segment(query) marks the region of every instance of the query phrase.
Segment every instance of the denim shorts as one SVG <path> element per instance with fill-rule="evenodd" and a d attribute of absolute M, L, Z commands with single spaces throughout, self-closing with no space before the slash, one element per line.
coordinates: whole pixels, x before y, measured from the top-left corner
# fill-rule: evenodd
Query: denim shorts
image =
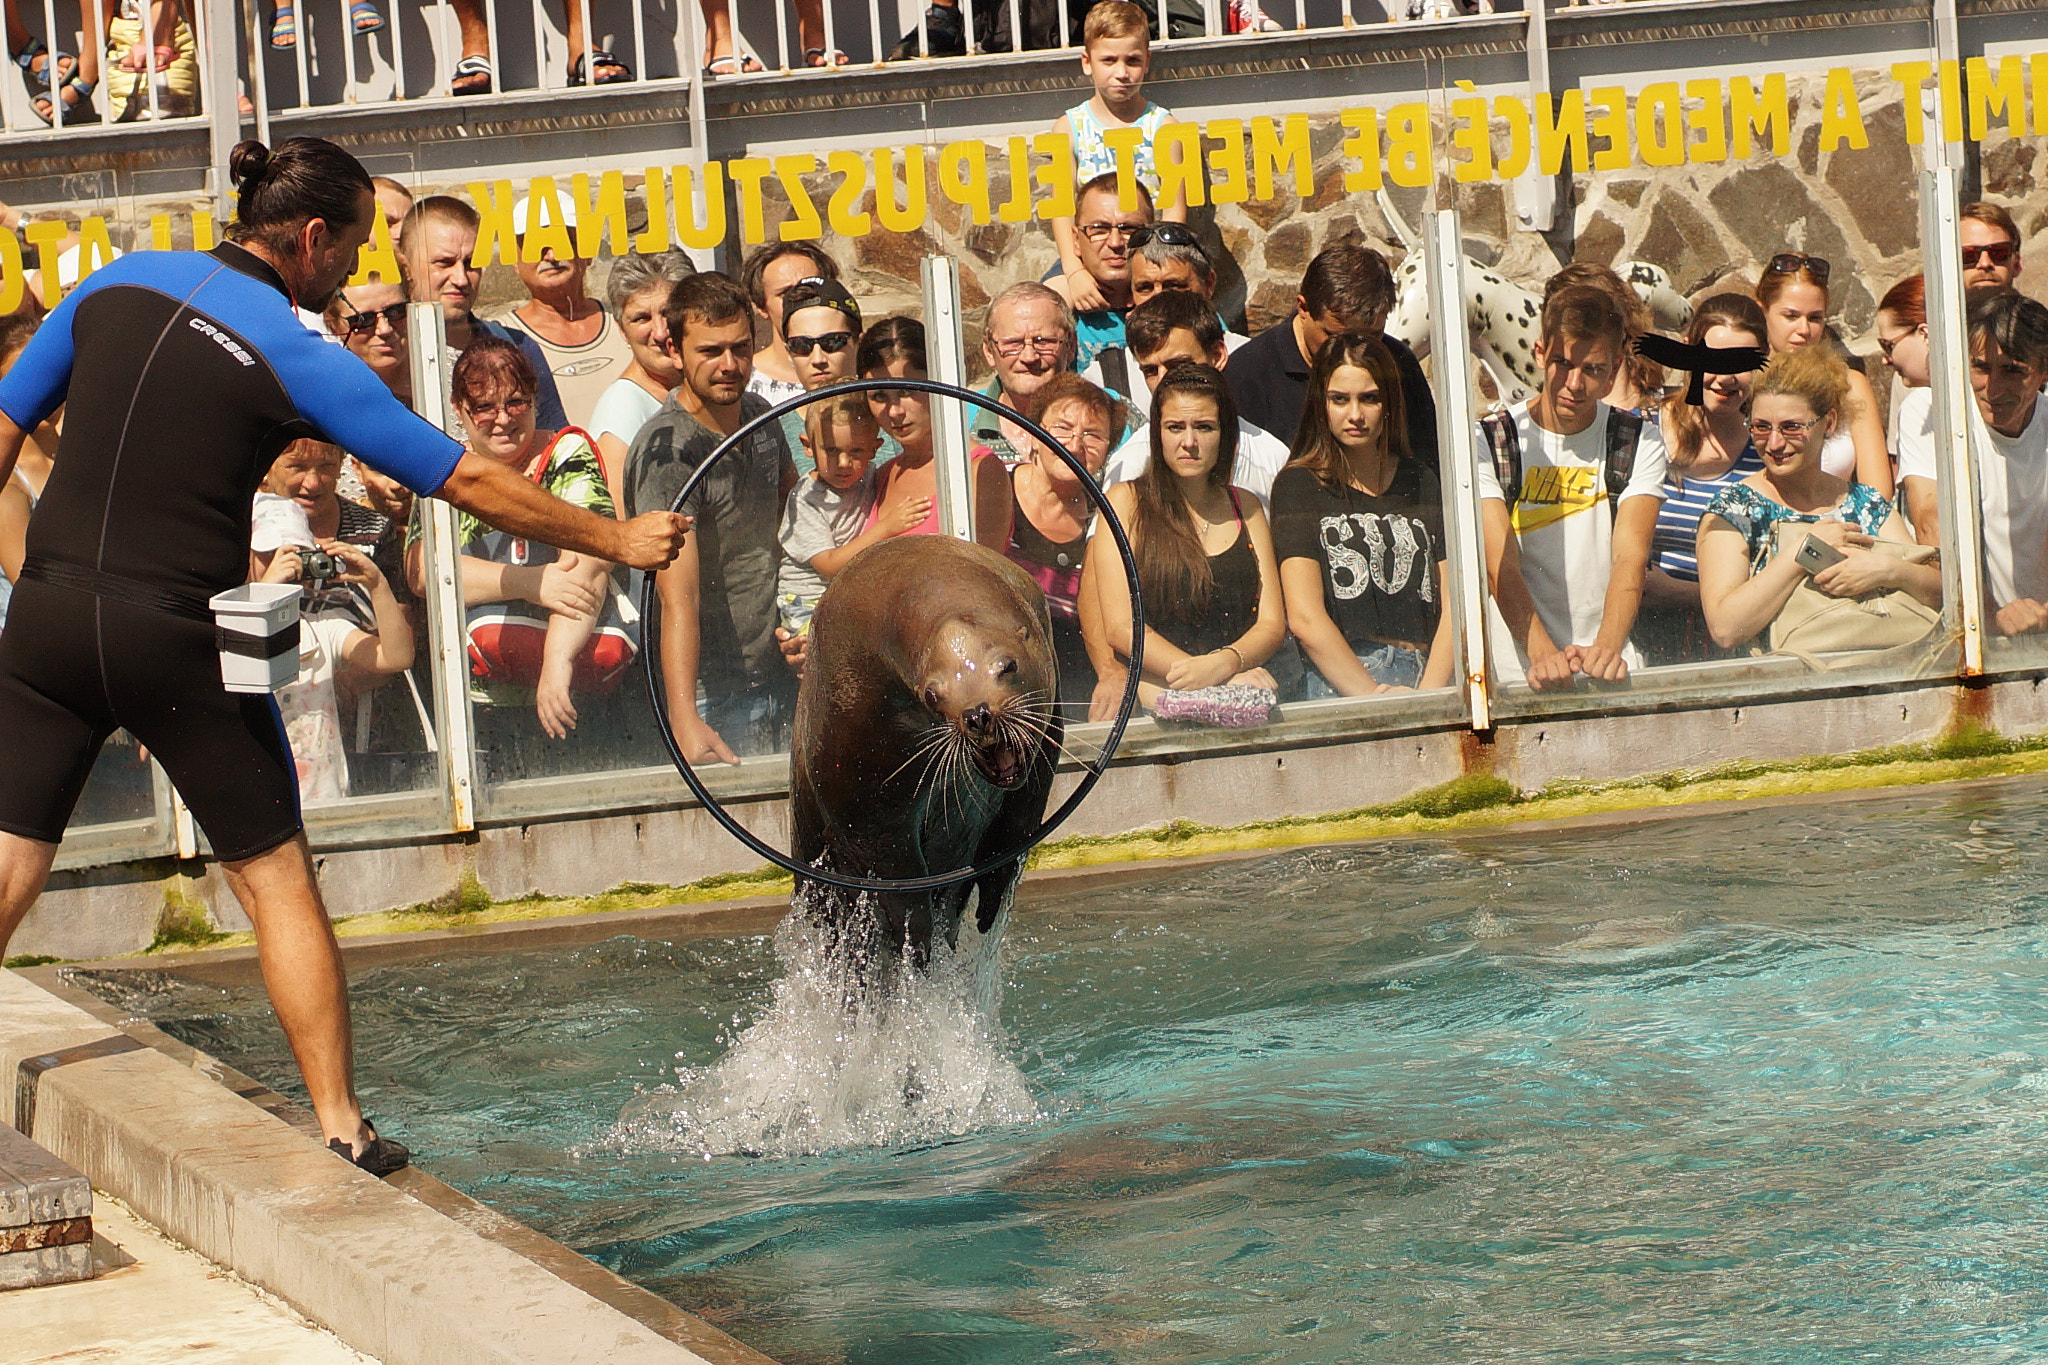
<path fill-rule="evenodd" d="M 1422 652 L 1391 644 L 1382 644 L 1356 655 L 1360 663 L 1375 682 L 1385 685 L 1411 687 L 1418 686 L 1425 662 Z M 1311 664 L 1305 680 L 1307 700 L 1319 700 L 1341 696 Z"/>
<path fill-rule="evenodd" d="M 787 750 L 794 707 L 794 679 L 788 688 L 764 687 L 727 694 L 711 695 L 700 682 L 698 690 L 699 716 L 720 735 L 737 757 L 759 756 Z"/>

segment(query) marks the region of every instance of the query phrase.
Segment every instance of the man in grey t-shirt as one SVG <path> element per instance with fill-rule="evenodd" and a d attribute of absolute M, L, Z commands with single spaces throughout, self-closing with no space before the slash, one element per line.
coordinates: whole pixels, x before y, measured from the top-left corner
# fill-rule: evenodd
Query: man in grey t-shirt
<path fill-rule="evenodd" d="M 795 697 L 795 678 L 775 643 L 778 533 L 783 500 L 795 482 L 795 468 L 778 423 L 767 423 L 713 467 L 684 506 L 697 521 L 691 547 L 656 578 L 660 604 L 661 672 L 676 740 L 691 763 L 773 752 L 785 747 Z M 746 392 L 752 357 L 752 323 L 746 296 L 727 276 L 705 272 L 677 283 L 666 309 L 669 345 L 684 380 L 637 435 L 628 456 L 624 487 L 629 508 L 667 509 L 694 470 L 740 427 L 771 406 Z"/>

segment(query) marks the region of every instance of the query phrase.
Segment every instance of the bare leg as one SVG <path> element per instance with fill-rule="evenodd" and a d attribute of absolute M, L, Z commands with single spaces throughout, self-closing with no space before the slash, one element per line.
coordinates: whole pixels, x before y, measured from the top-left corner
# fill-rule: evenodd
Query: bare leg
<path fill-rule="evenodd" d="M 0 832 L 0 958 L 4 958 L 7 943 L 44 888 L 58 845 Z"/>
<path fill-rule="evenodd" d="M 803 64 L 820 66 L 845 65 L 843 55 L 829 51 L 823 12 L 823 0 L 796 0 L 800 43 L 803 50 Z M 813 61 L 810 55 L 813 51 L 823 54 Z"/>
<path fill-rule="evenodd" d="M 230 887 L 254 925 L 264 981 L 274 1009 L 290 1044 L 326 1139 L 342 1138 L 356 1151 L 370 1139 L 353 1086 L 352 1032 L 345 974 L 339 950 L 316 883 L 305 837 L 301 835 L 255 858 L 222 864 Z"/>
<path fill-rule="evenodd" d="M 762 70 L 760 64 L 750 56 L 743 56 L 738 48 L 730 15 L 729 0 L 699 0 L 706 30 L 703 57 L 704 67 L 710 68 L 719 63 L 727 63 L 715 74 L 735 74 Z"/>

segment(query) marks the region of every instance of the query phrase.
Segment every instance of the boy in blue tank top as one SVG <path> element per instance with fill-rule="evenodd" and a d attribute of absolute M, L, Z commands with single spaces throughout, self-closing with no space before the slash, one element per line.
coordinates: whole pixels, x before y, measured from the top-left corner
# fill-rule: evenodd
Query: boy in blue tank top
<path fill-rule="evenodd" d="M 1127 0 L 1104 0 L 1088 11 L 1084 25 L 1082 67 L 1095 87 L 1092 98 L 1061 115 L 1051 131 L 1068 135 L 1072 144 L 1077 187 L 1117 168 L 1117 157 L 1104 138 L 1107 130 L 1136 127 L 1144 134 L 1135 151 L 1136 175 L 1156 201 L 1160 184 L 1152 144 L 1160 126 L 1171 119 L 1170 111 L 1145 99 L 1142 86 L 1149 71 L 1149 27 L 1144 11 Z M 1100 310 L 1107 305 L 1097 284 L 1080 259 L 1073 216 L 1053 218 L 1052 229 L 1060 258 L 1061 282 L 1055 286 L 1078 311 Z M 1187 207 L 1177 189 L 1173 200 L 1154 203 L 1160 219 L 1186 222 Z"/>

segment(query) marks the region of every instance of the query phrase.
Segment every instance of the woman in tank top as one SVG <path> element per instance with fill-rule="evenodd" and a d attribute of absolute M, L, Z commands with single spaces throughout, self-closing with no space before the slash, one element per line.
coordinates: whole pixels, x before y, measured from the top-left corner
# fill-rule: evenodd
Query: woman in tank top
<path fill-rule="evenodd" d="M 1235 405 L 1218 371 L 1206 365 L 1184 364 L 1171 369 L 1154 391 L 1150 421 L 1152 457 L 1136 481 L 1111 488 L 1108 500 L 1132 541 L 1147 618 L 1140 702 L 1160 717 L 1233 725 L 1263 724 L 1275 700 L 1276 682 L 1264 667 L 1286 635 L 1279 579 L 1268 524 L 1255 499 L 1240 500 L 1230 481 L 1239 430 Z M 1093 594 L 1095 610 L 1084 617 L 1084 628 L 1099 622 L 1101 639 L 1089 642 L 1128 659 L 1132 626 L 1126 574 L 1112 537 L 1096 536 L 1089 546 L 1084 592 Z M 1124 679 L 1113 673 L 1098 682 L 1090 718 L 1107 719 L 1120 699 Z"/>
<path fill-rule="evenodd" d="M 1774 358 L 1816 343 L 1834 348 L 1836 344 L 1827 332 L 1829 261 L 1791 251 L 1772 256 L 1757 285 L 1756 297 L 1765 314 L 1769 348 Z M 1856 367 L 1862 363 L 1844 351 L 1837 352 L 1849 363 L 1849 397 L 1855 416 L 1832 433 L 1821 451 L 1821 469 L 1835 478 L 1866 484 L 1888 501 L 1894 493 L 1894 475 L 1877 402 L 1869 379 Z"/>
<path fill-rule="evenodd" d="M 883 512 L 912 501 L 927 504 L 927 514 L 907 534 L 938 534 L 940 530 L 929 394 L 905 389 L 870 390 L 868 400 L 885 434 L 901 444 L 901 453 L 875 468 L 875 504 L 862 530 L 874 527 Z M 927 378 L 923 325 L 912 318 L 892 317 L 873 324 L 863 335 L 858 352 L 858 371 L 864 379 Z M 977 542 L 1002 554 L 1009 545 L 1011 499 L 1008 481 L 1001 463 L 987 447 L 976 447 L 971 453 Z"/>
<path fill-rule="evenodd" d="M 1093 509 L 1081 481 L 1067 463 L 1051 450 L 1037 448 L 1010 472 L 1014 511 L 1008 557 L 1034 579 L 1046 594 L 1060 679 L 1060 702 L 1069 708 L 1069 721 L 1083 719 L 1096 678 L 1079 624 L 1078 595 Z M 1094 475 L 1099 477 L 1122 421 L 1115 400 L 1095 385 L 1070 372 L 1055 376 L 1040 392 L 1040 424 Z M 1112 674 L 1120 687 L 1121 674 Z"/>

